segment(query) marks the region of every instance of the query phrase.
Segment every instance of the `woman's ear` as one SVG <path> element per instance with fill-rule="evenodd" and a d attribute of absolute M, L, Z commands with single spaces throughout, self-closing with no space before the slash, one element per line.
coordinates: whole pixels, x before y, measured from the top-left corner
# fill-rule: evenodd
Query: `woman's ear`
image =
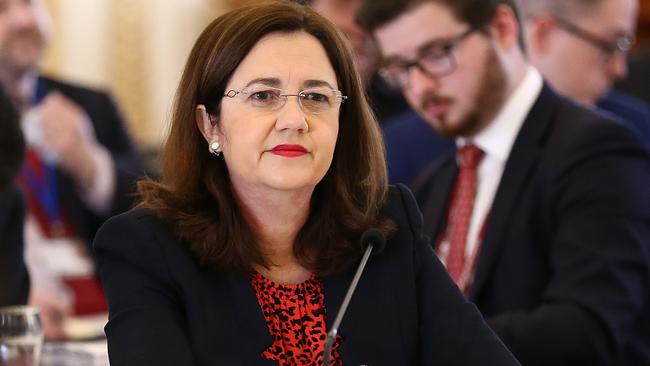
<path fill-rule="evenodd" d="M 195 110 L 195 119 L 197 126 L 201 132 L 207 142 L 209 143 L 217 137 L 218 130 L 217 129 L 217 121 L 216 117 L 210 116 L 204 104 L 198 104 Z"/>

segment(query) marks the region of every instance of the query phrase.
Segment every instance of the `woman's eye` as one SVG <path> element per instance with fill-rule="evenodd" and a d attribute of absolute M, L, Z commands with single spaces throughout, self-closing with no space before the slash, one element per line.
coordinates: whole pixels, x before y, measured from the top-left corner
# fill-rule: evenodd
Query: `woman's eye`
<path fill-rule="evenodd" d="M 251 94 L 250 98 L 251 98 L 256 101 L 266 101 L 270 100 L 274 98 L 274 93 L 271 91 L 259 91 Z"/>
<path fill-rule="evenodd" d="M 327 103 L 329 102 L 329 98 L 325 94 L 314 92 L 307 92 L 309 93 L 305 93 L 305 95 L 304 99 L 309 101 L 312 102 L 323 103 Z"/>

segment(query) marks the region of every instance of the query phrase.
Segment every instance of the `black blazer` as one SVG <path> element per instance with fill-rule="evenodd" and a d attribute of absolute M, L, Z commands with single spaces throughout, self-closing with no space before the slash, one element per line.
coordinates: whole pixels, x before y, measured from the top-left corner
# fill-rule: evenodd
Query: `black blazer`
<path fill-rule="evenodd" d="M 109 321 L 106 327 L 111 365 L 272 365 L 276 363 L 262 358 L 261 353 L 273 343 L 254 293 L 247 276 L 220 273 L 200 265 L 188 250 L 188 245 L 176 239 L 168 224 L 161 222 L 147 210 L 137 209 L 111 219 L 99 230 L 94 244 L 109 305 Z M 484 322 L 474 305 L 466 301 L 435 256 L 426 238 L 421 236 L 421 216 L 411 194 L 404 186 L 392 189 L 383 213 L 395 221 L 399 231 L 389 239 L 385 250 L 370 259 L 338 332 L 344 337 L 340 350 L 344 365 L 514 365 L 518 363 Z M 328 328 L 336 314 L 356 268 L 351 268 L 341 275 L 323 278 Z"/>
<path fill-rule="evenodd" d="M 583 109 L 560 97 L 545 86 L 524 123 L 514 143 L 490 211 L 473 282 L 469 291 L 469 300 L 475 302 L 494 330 L 524 365 L 598 365 L 603 364 L 650 365 L 649 259 L 650 241 L 650 159 L 640 142 L 630 130 L 601 116 Z M 415 189 L 416 197 L 423 211 L 425 233 L 437 239 L 445 225 L 448 199 L 457 171 L 455 159 L 451 156 L 432 167 L 420 177 Z"/>
<path fill-rule="evenodd" d="M 23 225 L 25 212 L 23 199 L 21 191 L 16 186 L 11 186 L 0 191 L 0 306 L 27 304 L 29 289 L 29 278 L 26 266 L 23 257 Z"/>
<path fill-rule="evenodd" d="M 132 142 L 128 135 L 125 123 L 111 97 L 105 93 L 81 87 L 44 77 L 39 77 L 37 89 L 38 98 L 42 98 L 49 92 L 57 91 L 73 101 L 84 110 L 90 118 L 98 143 L 106 148 L 113 159 L 116 173 L 116 182 L 114 198 L 109 211 L 105 214 L 99 215 L 87 207 L 79 195 L 73 178 L 61 170 L 57 172 L 60 200 L 62 206 L 70 216 L 79 235 L 90 246 L 97 230 L 105 220 L 114 215 L 125 211 L 131 208 L 137 179 L 144 174 L 145 166 L 143 158 Z"/>

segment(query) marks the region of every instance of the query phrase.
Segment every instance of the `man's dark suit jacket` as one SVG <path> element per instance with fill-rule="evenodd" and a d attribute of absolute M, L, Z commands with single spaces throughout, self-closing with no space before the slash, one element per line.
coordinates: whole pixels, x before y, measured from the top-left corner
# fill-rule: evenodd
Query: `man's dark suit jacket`
<path fill-rule="evenodd" d="M 469 290 L 469 300 L 475 302 L 492 327 L 523 365 L 650 365 L 650 279 L 648 254 L 650 247 L 650 157 L 630 130 L 601 116 L 581 108 L 557 95 L 545 86 L 521 128 L 508 159 L 490 211 L 472 285 Z M 452 156 L 432 167 L 416 184 L 416 197 L 423 211 L 425 233 L 437 239 L 445 226 L 448 198 L 457 173 L 456 159 Z"/>
<path fill-rule="evenodd" d="M 630 95 L 625 94 L 615 91 L 610 91 L 605 97 L 598 102 L 597 107 L 603 111 L 611 113 L 622 121 L 622 123 L 627 125 L 635 131 L 641 139 L 645 146 L 650 149 L 650 107 L 643 101 Z"/>
<path fill-rule="evenodd" d="M 111 366 L 134 365 L 273 365 L 278 363 L 262 359 L 261 353 L 273 343 L 248 276 L 222 273 L 199 265 L 188 249 L 189 245 L 176 239 L 168 224 L 160 221 L 149 210 L 137 209 L 111 219 L 98 232 L 94 245 L 109 304 L 109 321 L 105 329 L 108 339 Z M 410 192 L 405 187 L 391 188 L 383 213 L 395 221 L 398 229 L 388 240 L 384 252 L 371 256 L 339 330 L 343 338 L 340 352 L 344 365 L 508 365 L 519 364 L 486 325 L 474 305 L 466 301 L 435 256 L 427 238 L 421 236 L 421 215 Z M 336 314 L 356 268 L 351 268 L 343 274 L 322 279 L 329 328 Z"/>
<path fill-rule="evenodd" d="M 418 175 L 424 171 L 434 161 L 451 152 L 455 147 L 454 140 L 438 135 L 417 113 L 410 110 L 381 124 L 386 150 L 386 160 L 391 184 L 402 183 L 411 187 Z M 627 126 L 637 133 L 645 145 L 650 149 L 650 110 L 647 104 L 640 100 L 624 94 L 612 91 L 599 101 L 597 107 L 602 111 L 610 113 L 623 124 Z"/>
<path fill-rule="evenodd" d="M 127 134 L 126 126 L 111 98 L 105 93 L 84 88 L 41 76 L 38 80 L 37 97 L 42 98 L 50 92 L 57 91 L 64 95 L 82 108 L 89 117 L 92 123 L 97 141 L 108 150 L 113 159 L 116 173 L 116 182 L 114 198 L 109 211 L 104 214 L 97 214 L 86 205 L 79 195 L 72 177 L 60 170 L 58 172 L 60 199 L 62 207 L 71 217 L 78 235 L 90 246 L 96 232 L 103 222 L 111 216 L 126 211 L 131 207 L 136 180 L 144 173 L 144 161 Z"/>
<path fill-rule="evenodd" d="M 29 278 L 23 255 L 23 225 L 25 212 L 23 199 L 21 191 L 16 186 L 11 186 L 0 191 L 0 306 L 19 305 L 27 303 L 29 288 Z"/>
<path fill-rule="evenodd" d="M 416 112 L 410 110 L 384 123 L 381 126 L 386 152 L 386 160 L 389 176 L 389 183 L 394 184 L 400 183 L 410 186 L 421 172 L 434 161 L 442 156 L 447 154 L 455 149 L 455 145 L 453 139 L 443 137 L 437 134 L 430 125 L 421 118 Z"/>

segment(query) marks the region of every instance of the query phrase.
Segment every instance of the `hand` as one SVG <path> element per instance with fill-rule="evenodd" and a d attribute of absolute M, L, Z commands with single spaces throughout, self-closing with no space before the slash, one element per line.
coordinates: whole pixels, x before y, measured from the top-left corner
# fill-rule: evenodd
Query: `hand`
<path fill-rule="evenodd" d="M 54 92 L 47 95 L 37 110 L 37 116 L 40 121 L 40 125 L 45 145 L 58 159 L 60 167 L 74 177 L 78 183 L 84 187 L 90 186 L 94 181 L 96 169 L 93 157 L 94 150 L 99 148 L 95 138 L 93 129 L 89 118 L 83 110 L 72 101 L 58 92 Z"/>
<path fill-rule="evenodd" d="M 34 292 L 30 296 L 29 305 L 38 307 L 40 310 L 40 318 L 45 340 L 48 341 L 61 341 L 67 338 L 64 327 L 65 318 L 72 312 L 61 300 L 47 294 Z"/>

